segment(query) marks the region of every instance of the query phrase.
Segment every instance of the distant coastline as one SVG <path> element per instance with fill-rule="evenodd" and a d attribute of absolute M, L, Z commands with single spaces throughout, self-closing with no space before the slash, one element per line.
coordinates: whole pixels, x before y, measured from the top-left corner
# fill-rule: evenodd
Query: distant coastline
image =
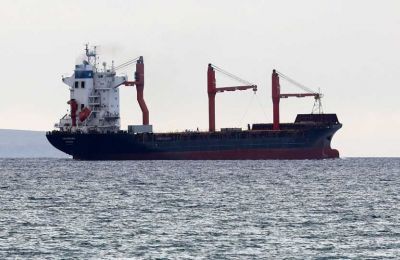
<path fill-rule="evenodd" d="M 59 151 L 53 147 L 51 145 L 47 140 L 45 135 L 45 131 L 16 130 L 10 129 L 0 129 L 0 158 L 42 158 L 46 157 L 55 158 L 68 158 L 69 156 Z"/>

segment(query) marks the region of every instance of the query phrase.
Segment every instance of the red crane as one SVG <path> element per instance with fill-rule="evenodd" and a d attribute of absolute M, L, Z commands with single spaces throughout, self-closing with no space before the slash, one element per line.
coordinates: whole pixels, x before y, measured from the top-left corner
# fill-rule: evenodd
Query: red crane
<path fill-rule="evenodd" d="M 322 94 L 314 91 L 298 83 L 290 78 L 279 72 L 273 69 L 272 78 L 272 90 L 273 112 L 273 130 L 279 130 L 279 125 L 280 121 L 279 116 L 279 103 L 281 98 L 298 97 L 306 97 L 313 96 L 316 102 L 314 105 L 314 108 L 318 102 L 318 107 L 320 114 L 322 109 L 321 102 Z M 280 89 L 279 76 L 280 76 L 295 85 L 306 91 L 308 93 L 299 93 L 281 94 Z"/>
<path fill-rule="evenodd" d="M 257 91 L 257 86 L 246 81 L 236 76 L 217 67 L 211 64 L 208 64 L 207 79 L 207 86 L 209 102 L 209 132 L 215 132 L 215 98 L 216 94 L 221 92 L 228 91 L 245 90 L 249 89 L 253 89 L 253 91 Z M 241 86 L 221 87 L 217 88 L 216 85 L 215 70 L 242 83 L 246 85 Z"/>
<path fill-rule="evenodd" d="M 149 125 L 149 113 L 148 109 L 144 100 L 144 66 L 143 57 L 141 56 L 137 58 L 124 63 L 120 65 L 115 68 L 116 70 L 130 65 L 134 62 L 136 61 L 135 81 L 125 81 L 124 85 L 127 86 L 132 86 L 136 85 L 137 93 L 137 100 L 141 109 L 142 113 L 143 126 L 144 125 Z"/>

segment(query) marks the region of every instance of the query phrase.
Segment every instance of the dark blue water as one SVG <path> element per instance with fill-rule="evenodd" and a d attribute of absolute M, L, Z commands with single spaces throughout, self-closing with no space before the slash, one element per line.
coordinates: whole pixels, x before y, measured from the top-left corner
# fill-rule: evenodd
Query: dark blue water
<path fill-rule="evenodd" d="M 346 159 L 315 161 L 223 161 L 84 162 L 65 159 L 0 159 L 0 258 L 130 258 L 139 259 L 166 258 L 243 259 L 266 258 L 350 258 L 400 258 L 400 159 L 374 159 L 351 158 Z"/>

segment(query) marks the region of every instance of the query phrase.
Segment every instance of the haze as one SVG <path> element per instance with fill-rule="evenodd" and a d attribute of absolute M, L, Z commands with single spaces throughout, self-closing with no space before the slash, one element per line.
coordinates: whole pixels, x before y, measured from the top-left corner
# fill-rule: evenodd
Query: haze
<path fill-rule="evenodd" d="M 216 116 L 217 128 L 243 126 L 255 122 L 272 122 L 271 73 L 273 67 L 310 88 L 322 91 L 325 113 L 336 113 L 344 126 L 334 137 L 332 146 L 340 150 L 342 156 L 400 156 L 400 111 L 398 99 L 400 95 L 399 81 L 400 61 L 400 1 L 325 1 L 321 0 L 309 1 L 131 1 L 8 1 L 2 0 L 0 4 L 0 43 L 2 99 L 0 103 L 0 128 L 11 129 L 52 130 L 54 124 L 67 112 L 68 88 L 61 81 L 61 75 L 71 75 L 76 62 L 82 57 L 85 42 L 98 46 L 101 60 L 118 64 L 140 55 L 145 57 L 145 98 L 150 111 L 150 121 L 156 131 L 171 131 L 200 128 L 206 130 L 208 126 L 206 83 L 207 63 L 212 63 L 259 86 L 259 90 L 255 96 L 251 91 L 217 94 Z M 136 102 L 136 90 L 125 86 L 121 89 L 122 127 L 141 123 L 140 110 Z M 281 105 L 281 122 L 292 122 L 297 113 L 311 113 L 313 98 L 282 100 Z M 217 86 L 228 86 L 236 83 L 217 75 Z M 283 92 L 301 91 L 282 81 Z M 120 73 L 134 74 L 134 66 Z"/>

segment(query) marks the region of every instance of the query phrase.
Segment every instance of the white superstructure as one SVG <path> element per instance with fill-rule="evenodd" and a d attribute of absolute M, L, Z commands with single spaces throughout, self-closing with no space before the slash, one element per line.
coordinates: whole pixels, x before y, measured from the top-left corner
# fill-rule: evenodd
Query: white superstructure
<path fill-rule="evenodd" d="M 69 86 L 70 94 L 70 114 L 65 115 L 56 126 L 62 131 L 79 131 L 86 132 L 90 131 L 105 132 L 117 132 L 120 128 L 120 122 L 119 91 L 118 87 L 127 81 L 127 76 L 117 76 L 113 65 L 108 68 L 105 62 L 100 70 L 97 65 L 98 60 L 95 46 L 91 51 L 86 44 L 86 55 L 87 59 L 81 64 L 75 66 L 74 74 L 69 77 L 63 77 L 63 82 Z"/>

